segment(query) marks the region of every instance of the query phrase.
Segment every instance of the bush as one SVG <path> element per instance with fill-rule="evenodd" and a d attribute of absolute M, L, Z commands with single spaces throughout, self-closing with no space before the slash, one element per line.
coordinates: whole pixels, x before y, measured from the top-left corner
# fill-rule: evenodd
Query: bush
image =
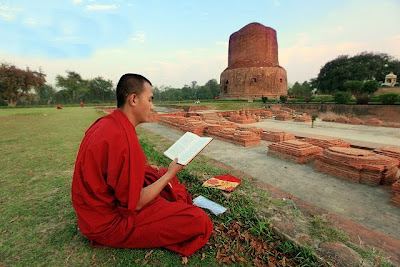
<path fill-rule="evenodd" d="M 377 81 L 373 80 L 369 80 L 369 81 L 364 82 L 362 86 L 361 90 L 363 94 L 371 94 L 375 93 L 378 89 L 379 87 L 379 83 Z"/>
<path fill-rule="evenodd" d="M 395 93 L 385 93 L 380 95 L 379 98 L 382 103 L 382 104 L 389 105 L 395 104 L 395 103 L 399 97 L 399 95 Z"/>
<path fill-rule="evenodd" d="M 363 82 L 362 81 L 354 80 L 349 80 L 344 83 L 344 88 L 345 86 L 346 91 L 352 92 L 354 94 L 358 94 L 363 86 Z"/>
<path fill-rule="evenodd" d="M 357 96 L 356 97 L 356 103 L 359 104 L 368 104 L 368 103 L 370 100 L 370 96 L 366 94 L 362 94 Z"/>
<path fill-rule="evenodd" d="M 7 102 L 2 99 L 0 99 L 0 106 L 8 106 Z"/>
<path fill-rule="evenodd" d="M 280 96 L 280 100 L 282 103 L 286 103 L 288 98 L 286 95 L 282 95 Z"/>
<path fill-rule="evenodd" d="M 264 96 L 261 97 L 263 98 L 261 98 L 263 103 L 266 103 L 268 101 L 268 97 Z"/>
<path fill-rule="evenodd" d="M 371 96 L 370 99 L 369 103 L 370 102 L 381 102 L 379 97 L 375 96 Z"/>
<path fill-rule="evenodd" d="M 324 103 L 329 102 L 333 101 L 332 100 L 332 96 L 330 95 L 319 95 L 314 99 L 318 102 Z"/>
<path fill-rule="evenodd" d="M 313 99 L 313 97 L 311 96 L 305 96 L 304 99 L 305 102 L 308 103 L 312 101 Z"/>
<path fill-rule="evenodd" d="M 351 93 L 349 92 L 344 92 L 340 91 L 336 93 L 335 92 L 334 101 L 335 103 L 340 104 L 347 104 L 349 101 L 351 97 Z"/>

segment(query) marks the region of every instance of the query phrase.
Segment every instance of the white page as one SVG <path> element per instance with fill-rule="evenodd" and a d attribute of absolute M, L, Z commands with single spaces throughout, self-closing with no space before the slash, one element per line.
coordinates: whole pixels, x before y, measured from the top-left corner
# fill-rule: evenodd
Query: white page
<path fill-rule="evenodd" d="M 187 132 L 177 140 L 168 150 L 164 152 L 164 155 L 168 157 L 173 160 L 173 159 L 178 158 L 179 160 L 179 154 L 183 151 L 189 146 L 190 146 L 192 142 L 196 142 L 194 141 L 199 138 L 198 136 L 190 132 Z"/>
<path fill-rule="evenodd" d="M 189 161 L 195 156 L 199 153 L 197 152 L 200 151 L 206 144 L 212 140 L 212 138 L 204 137 L 202 138 L 200 138 L 194 142 L 189 146 L 187 146 L 180 154 L 179 152 L 178 158 L 180 162 L 185 162 L 185 163 Z"/>
<path fill-rule="evenodd" d="M 205 147 L 212 139 L 211 137 L 200 137 L 190 132 L 186 132 L 183 136 L 176 141 L 168 150 L 164 152 L 164 155 L 173 160 L 173 159 L 178 158 L 178 163 L 184 165 L 185 165 L 194 157 L 201 151 L 201 149 Z"/>

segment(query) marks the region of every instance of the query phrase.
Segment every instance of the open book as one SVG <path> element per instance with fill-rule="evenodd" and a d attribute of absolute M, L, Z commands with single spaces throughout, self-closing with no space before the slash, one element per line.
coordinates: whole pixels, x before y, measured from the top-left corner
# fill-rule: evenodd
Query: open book
<path fill-rule="evenodd" d="M 186 132 L 183 136 L 178 139 L 169 149 L 164 152 L 164 155 L 173 160 L 178 157 L 178 164 L 186 165 L 199 153 L 210 143 L 213 138 L 209 137 L 201 137 L 195 134 L 190 132 Z"/>

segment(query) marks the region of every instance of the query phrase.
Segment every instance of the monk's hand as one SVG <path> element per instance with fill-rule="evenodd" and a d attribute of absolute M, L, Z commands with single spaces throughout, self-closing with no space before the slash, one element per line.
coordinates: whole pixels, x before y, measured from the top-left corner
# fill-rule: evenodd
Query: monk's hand
<path fill-rule="evenodd" d="M 175 157 L 174 161 L 172 161 L 168 168 L 168 169 L 167 173 L 168 172 L 173 176 L 174 176 L 180 171 L 184 168 L 184 166 L 179 164 L 178 163 L 178 159 L 176 158 Z"/>

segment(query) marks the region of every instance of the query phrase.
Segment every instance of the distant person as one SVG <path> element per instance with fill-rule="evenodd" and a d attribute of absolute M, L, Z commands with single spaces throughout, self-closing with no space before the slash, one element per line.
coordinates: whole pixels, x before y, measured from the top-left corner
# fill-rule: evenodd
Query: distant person
<path fill-rule="evenodd" d="M 62 108 L 59 103 L 56 108 L 57 109 L 62 109 Z"/>
<path fill-rule="evenodd" d="M 72 202 L 77 214 L 79 230 L 91 241 L 92 246 L 106 245 L 111 247 L 132 248 L 144 248 L 163 247 L 185 256 L 189 256 L 205 245 L 211 234 L 213 227 L 208 215 L 201 209 L 192 205 L 191 197 L 185 190 L 184 186 L 179 184 L 176 174 L 184 168 L 175 159 L 167 169 L 158 170 L 146 164 L 146 159 L 137 137 L 135 127 L 147 120 L 153 109 L 153 89 L 150 81 L 141 75 L 133 74 L 124 74 L 117 84 L 117 110 L 97 120 L 87 131 L 80 147 L 76 162 L 72 185 Z"/>
<path fill-rule="evenodd" d="M 84 102 L 81 101 L 80 104 L 81 108 L 85 107 L 84 106 Z"/>

